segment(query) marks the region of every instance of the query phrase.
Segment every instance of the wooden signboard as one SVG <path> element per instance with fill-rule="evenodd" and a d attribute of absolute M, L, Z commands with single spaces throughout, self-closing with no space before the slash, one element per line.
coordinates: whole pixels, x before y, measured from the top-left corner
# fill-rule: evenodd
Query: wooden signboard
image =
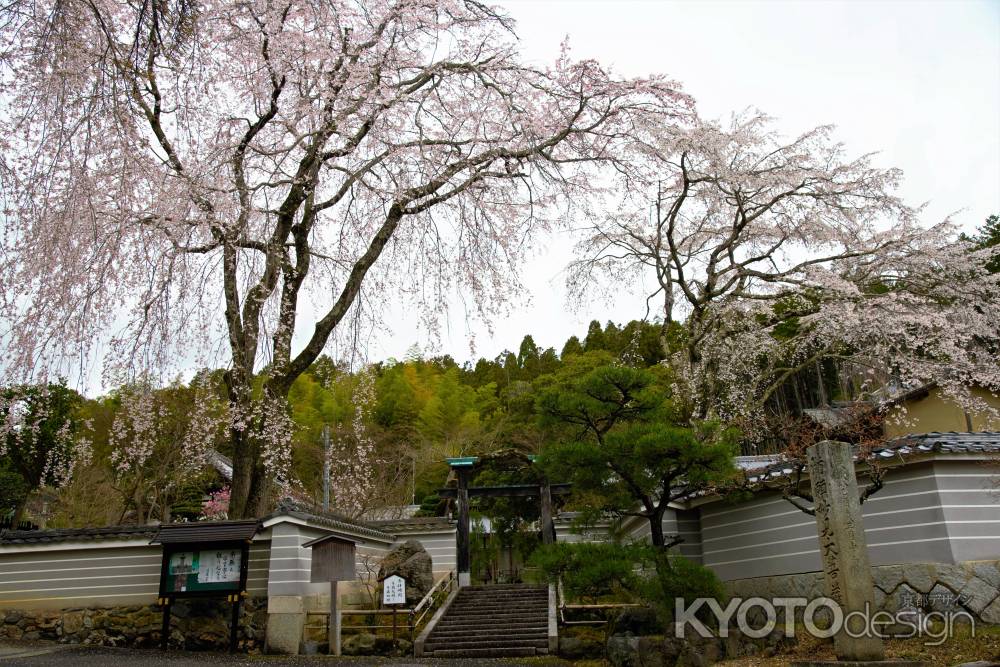
<path fill-rule="evenodd" d="M 161 647 L 167 648 L 170 631 L 170 607 L 176 599 L 191 598 L 225 597 L 232 605 L 230 624 L 230 651 L 236 651 L 240 604 L 246 593 L 250 542 L 260 526 L 256 520 L 246 521 L 204 522 L 162 525 L 151 543 L 160 543 L 163 549 L 159 587 L 159 603 L 162 608 Z"/>
<path fill-rule="evenodd" d="M 315 583 L 338 581 L 347 581 L 356 579 L 356 547 L 353 541 L 330 536 L 304 543 L 303 547 L 312 547 L 310 582 Z"/>
<path fill-rule="evenodd" d="M 166 570 L 161 577 L 160 596 L 168 595 L 176 598 L 214 596 L 240 592 L 245 588 L 246 568 L 248 557 L 248 543 L 217 544 L 214 548 L 193 547 L 189 545 L 164 546 L 164 559 L 166 563 Z"/>
<path fill-rule="evenodd" d="M 337 656 L 341 655 L 341 621 L 338 603 L 338 594 L 337 585 L 338 581 L 349 581 L 357 579 L 356 556 L 356 547 L 353 541 L 335 536 L 329 535 L 306 542 L 301 546 L 311 548 L 311 568 L 310 583 L 330 583 L 330 613 L 328 627 L 329 654 Z"/>

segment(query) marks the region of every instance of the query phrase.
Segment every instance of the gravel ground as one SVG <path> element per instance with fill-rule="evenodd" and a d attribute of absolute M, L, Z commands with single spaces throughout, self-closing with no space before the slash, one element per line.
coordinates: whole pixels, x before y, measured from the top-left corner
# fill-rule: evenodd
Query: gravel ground
<path fill-rule="evenodd" d="M 172 651 L 118 649 L 38 643 L 0 643 L 0 665 L 23 665 L 31 667 L 57 666 L 62 667 L 143 667 L 161 665 L 173 667 L 187 667 L 251 665 L 336 665 L 364 667 L 387 666 L 397 667 L 431 665 L 446 667 L 473 667 L 481 665 L 494 665 L 498 667 L 563 667 L 572 664 L 555 658 L 503 659 L 486 660 L 482 659 L 346 658 L 291 656 L 254 656 Z"/>

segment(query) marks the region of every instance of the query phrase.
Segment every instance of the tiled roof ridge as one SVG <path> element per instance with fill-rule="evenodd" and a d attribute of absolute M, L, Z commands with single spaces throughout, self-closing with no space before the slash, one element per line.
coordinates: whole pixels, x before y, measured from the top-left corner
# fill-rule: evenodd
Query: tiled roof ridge
<path fill-rule="evenodd" d="M 994 431 L 970 432 L 952 432 L 932 432 L 899 436 L 885 441 L 882 445 L 871 448 L 868 458 L 876 457 L 887 459 L 915 454 L 941 453 L 974 454 L 1000 452 L 1000 432 Z M 779 477 L 790 473 L 788 465 L 802 465 L 793 458 L 785 457 L 780 461 L 771 465 L 745 471 L 751 482 L 762 481 L 767 478 Z M 860 449 L 859 445 L 853 445 L 856 462 L 862 462 L 866 458 L 859 455 Z"/>
<path fill-rule="evenodd" d="M 326 523 L 328 527 L 344 529 L 390 541 L 395 541 L 395 535 L 381 530 L 369 522 L 352 519 L 334 512 L 311 507 L 294 501 L 283 501 L 276 510 L 261 520 L 265 520 L 285 514 L 316 521 L 318 523 Z"/>
<path fill-rule="evenodd" d="M 22 544 L 63 541 L 73 539 L 79 539 L 84 540 L 105 538 L 150 537 L 157 533 L 160 527 L 156 524 L 138 526 L 134 525 L 125 525 L 94 527 L 42 529 L 36 530 L 10 530 L 0 531 L 0 544 Z"/>
<path fill-rule="evenodd" d="M 446 517 L 409 517 L 398 519 L 391 519 L 371 520 L 366 523 L 380 530 L 389 530 L 395 532 L 399 531 L 406 532 L 406 531 L 424 528 L 444 528 L 452 526 L 455 523 L 450 519 Z"/>

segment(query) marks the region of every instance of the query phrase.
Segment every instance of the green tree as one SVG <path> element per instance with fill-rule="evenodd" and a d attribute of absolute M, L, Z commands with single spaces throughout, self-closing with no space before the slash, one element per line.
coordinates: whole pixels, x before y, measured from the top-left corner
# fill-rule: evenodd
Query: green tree
<path fill-rule="evenodd" d="M 589 324 L 587 334 L 583 343 L 584 350 L 588 352 L 601 351 L 608 351 L 607 343 L 602 326 L 598 320 L 592 320 Z"/>
<path fill-rule="evenodd" d="M 481 429 L 481 423 L 476 391 L 460 382 L 457 369 L 451 369 L 443 374 L 438 381 L 433 394 L 420 412 L 417 421 L 417 430 L 426 440 L 437 445 L 440 453 L 451 456 L 460 455 L 474 442 Z"/>
<path fill-rule="evenodd" d="M 13 492 L 11 500 L 15 503 L 13 522 L 15 526 L 21 519 L 29 496 L 43 486 L 58 486 L 67 481 L 77 454 L 78 411 L 83 398 L 61 381 L 57 383 L 11 387 L 0 393 L 0 457 L 8 471 L 16 474 L 21 479 L 21 492 Z"/>
<path fill-rule="evenodd" d="M 561 437 L 543 449 L 541 462 L 550 478 L 573 482 L 576 493 L 584 494 L 592 511 L 644 517 L 650 524 L 652 545 L 665 548 L 680 542 L 677 536 L 667 540 L 663 530 L 663 518 L 670 503 L 684 500 L 717 484 L 734 472 L 733 461 L 737 439 L 735 431 L 704 422 L 693 426 L 676 426 L 664 379 L 649 370 L 607 363 L 607 355 L 586 354 L 569 362 L 560 371 L 541 382 L 536 405 L 542 420 L 562 429 Z"/>
<path fill-rule="evenodd" d="M 970 237 L 963 234 L 963 238 L 974 243 L 977 249 L 984 249 L 994 247 L 1000 244 L 1000 215 L 995 214 L 989 216 L 982 227 L 977 232 L 974 236 Z M 1000 255 L 995 255 L 987 262 L 986 266 L 990 273 L 996 273 L 1000 272 Z"/>
<path fill-rule="evenodd" d="M 113 409 L 114 417 L 108 437 L 108 462 L 113 473 L 113 488 L 121 495 L 122 509 L 118 522 L 124 522 L 128 516 L 137 526 L 154 519 L 168 523 L 176 515 L 194 519 L 200 511 L 200 499 L 208 489 L 220 482 L 208 464 L 207 454 L 223 439 L 225 426 L 228 422 L 227 404 L 213 397 L 212 387 L 197 383 L 186 385 L 176 380 L 168 386 L 157 388 L 146 381 L 124 386 L 105 399 Z"/>
<path fill-rule="evenodd" d="M 564 360 L 570 356 L 582 354 L 584 351 L 583 346 L 577 336 L 571 336 L 566 342 L 562 348 L 561 357 Z"/>
<path fill-rule="evenodd" d="M 538 376 L 540 371 L 540 355 L 541 351 L 535 343 L 531 335 L 525 335 L 519 347 L 518 359 L 518 365 L 521 372 L 519 378 L 526 380 L 532 380 Z"/>

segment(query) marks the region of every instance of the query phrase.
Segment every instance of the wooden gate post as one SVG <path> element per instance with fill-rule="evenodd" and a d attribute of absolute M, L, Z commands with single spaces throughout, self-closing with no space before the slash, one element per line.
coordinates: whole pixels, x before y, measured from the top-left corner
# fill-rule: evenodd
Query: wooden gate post
<path fill-rule="evenodd" d="M 459 587 L 471 585 L 470 548 L 470 515 L 468 483 L 469 485 L 470 470 L 466 468 L 456 469 L 458 486 L 457 491 L 458 519 L 457 534 L 458 550 L 457 559 L 458 581 Z"/>
<path fill-rule="evenodd" d="M 555 529 L 553 519 L 553 512 L 551 488 L 547 480 L 540 487 L 540 519 L 542 538 L 542 544 L 551 544 L 555 543 L 556 539 Z"/>

